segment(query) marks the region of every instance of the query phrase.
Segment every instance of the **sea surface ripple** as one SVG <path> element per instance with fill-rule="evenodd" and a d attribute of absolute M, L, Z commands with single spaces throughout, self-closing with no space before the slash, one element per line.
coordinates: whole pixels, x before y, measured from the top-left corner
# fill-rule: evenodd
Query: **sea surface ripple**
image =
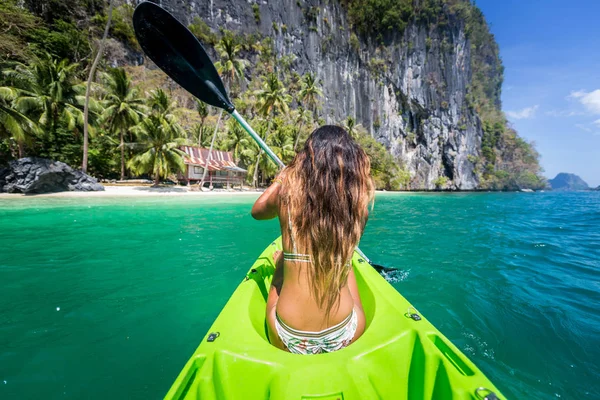
<path fill-rule="evenodd" d="M 137 399 L 162 398 L 253 261 L 277 233 L 277 221 L 256 222 L 248 215 L 253 196 L 192 198 L 168 197 L 144 198 L 0 198 L 0 399 Z M 472 360 L 511 399 L 600 399 L 600 193 L 379 194 L 360 247 L 375 262 L 401 269 L 390 280 L 405 297 Z"/>

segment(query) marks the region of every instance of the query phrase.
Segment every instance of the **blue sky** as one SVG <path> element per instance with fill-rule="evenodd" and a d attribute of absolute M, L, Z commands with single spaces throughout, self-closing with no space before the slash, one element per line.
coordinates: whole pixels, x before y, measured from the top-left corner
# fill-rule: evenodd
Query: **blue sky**
<path fill-rule="evenodd" d="M 505 68 L 505 77 L 502 97 L 504 110 L 509 120 L 522 137 L 535 143 L 542 156 L 541 161 L 547 177 L 552 178 L 559 172 L 568 172 L 577 174 L 593 187 L 600 185 L 600 24 L 597 19 L 600 14 L 600 0 L 478 0 L 477 4 L 483 11 L 500 47 L 500 52 Z"/>

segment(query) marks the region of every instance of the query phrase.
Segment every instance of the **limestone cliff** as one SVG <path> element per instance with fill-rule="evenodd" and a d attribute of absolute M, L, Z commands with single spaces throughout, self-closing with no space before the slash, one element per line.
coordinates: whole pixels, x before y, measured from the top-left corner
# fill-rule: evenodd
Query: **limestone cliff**
<path fill-rule="evenodd" d="M 259 32 L 274 39 L 275 49 L 279 56 L 296 55 L 294 69 L 300 73 L 315 71 L 321 82 L 325 98 L 323 114 L 328 123 L 339 123 L 349 116 L 353 116 L 412 173 L 412 189 L 434 189 L 436 180 L 444 175 L 449 181 L 448 188 L 467 190 L 479 188 L 479 176 L 475 164 L 481 157 L 483 130 L 476 111 L 468 106 L 467 98 L 472 80 L 472 44 L 467 35 L 465 21 L 452 17 L 446 27 L 441 27 L 412 20 L 402 33 L 389 34 L 383 43 L 367 36 L 355 35 L 350 25 L 346 8 L 336 0 L 325 1 L 309 0 L 248 1 L 242 0 L 163 0 L 159 3 L 184 23 L 190 24 L 195 16 L 199 16 L 213 29 L 223 28 L 246 33 Z M 495 75 L 501 67 L 497 59 L 487 58 L 489 74 Z M 492 93 L 494 106 L 499 107 L 499 84 L 496 93 Z"/>

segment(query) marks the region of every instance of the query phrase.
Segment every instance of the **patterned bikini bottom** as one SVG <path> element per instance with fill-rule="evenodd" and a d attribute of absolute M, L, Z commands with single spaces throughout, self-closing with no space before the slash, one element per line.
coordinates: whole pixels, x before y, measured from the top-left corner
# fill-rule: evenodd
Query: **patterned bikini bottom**
<path fill-rule="evenodd" d="M 350 344 L 356 332 L 358 324 L 357 312 L 353 309 L 352 313 L 344 320 L 338 324 L 319 332 L 300 331 L 292 328 L 285 324 L 276 313 L 276 329 L 281 340 L 291 353 L 298 354 L 316 354 L 332 352 L 342 349 Z"/>

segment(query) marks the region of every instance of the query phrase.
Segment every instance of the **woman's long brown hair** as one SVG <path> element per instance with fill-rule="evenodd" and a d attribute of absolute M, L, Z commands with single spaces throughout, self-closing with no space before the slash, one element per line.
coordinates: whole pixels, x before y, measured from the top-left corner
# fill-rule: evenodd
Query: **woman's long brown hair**
<path fill-rule="evenodd" d="M 306 267 L 312 292 L 317 303 L 328 315 L 339 299 L 340 290 L 346 284 L 349 271 L 348 264 L 361 237 L 368 217 L 369 207 L 373 200 L 374 187 L 370 172 L 370 160 L 364 151 L 343 128 L 335 126 L 323 126 L 313 132 L 302 149 L 286 169 L 284 184 L 282 190 L 282 199 L 288 206 L 293 238 L 299 252 L 310 254 L 312 263 Z"/>

